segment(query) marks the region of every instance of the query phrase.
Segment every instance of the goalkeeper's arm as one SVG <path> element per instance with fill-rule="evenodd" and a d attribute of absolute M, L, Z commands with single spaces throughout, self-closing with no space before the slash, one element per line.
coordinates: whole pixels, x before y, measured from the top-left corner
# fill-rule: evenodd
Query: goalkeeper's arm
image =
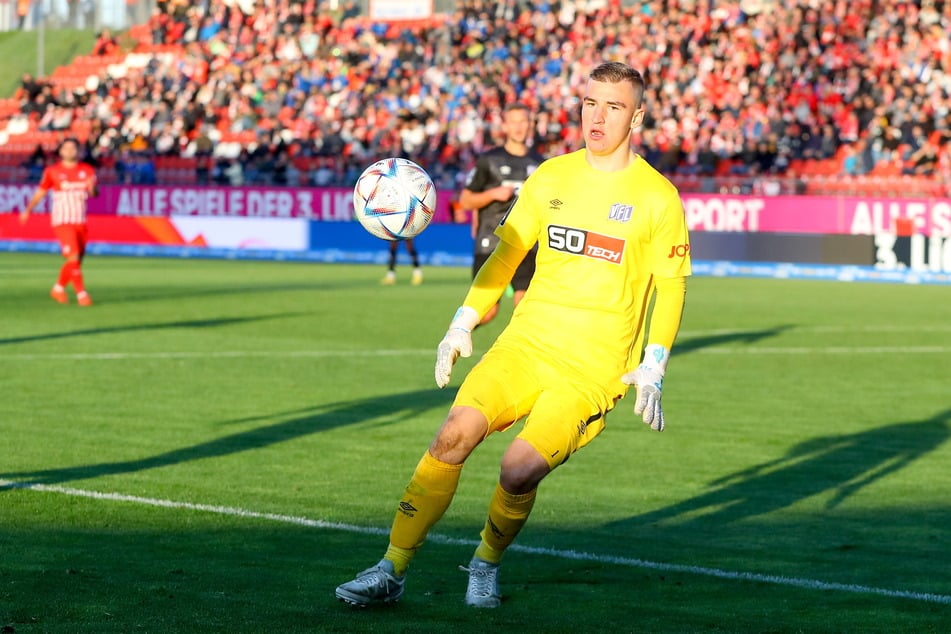
<path fill-rule="evenodd" d="M 481 319 L 500 299 L 505 289 L 511 281 L 517 268 L 529 251 L 523 250 L 505 241 L 500 241 L 492 253 L 477 273 L 462 305 L 475 309 Z"/>
<path fill-rule="evenodd" d="M 686 281 L 684 276 L 657 280 L 654 307 L 650 319 L 648 341 L 641 364 L 633 371 L 622 376 L 623 383 L 636 386 L 635 414 L 642 416 L 643 421 L 657 431 L 664 431 L 664 419 L 661 403 L 661 395 L 664 377 L 671 349 L 679 330 L 685 301 Z"/>
<path fill-rule="evenodd" d="M 657 280 L 655 301 L 649 325 L 648 338 L 648 345 L 660 345 L 668 351 L 672 348 L 680 327 L 685 300 L 686 284 L 686 277 L 677 277 Z"/>
<path fill-rule="evenodd" d="M 435 379 L 438 386 L 443 387 L 448 384 L 451 375 L 452 367 L 459 356 L 468 357 L 472 352 L 471 332 L 490 308 L 498 302 L 507 286 L 510 282 L 517 268 L 528 252 L 503 241 L 501 241 L 477 274 L 461 307 L 457 311 L 446 334 L 437 349 L 437 358 L 435 368 Z"/>

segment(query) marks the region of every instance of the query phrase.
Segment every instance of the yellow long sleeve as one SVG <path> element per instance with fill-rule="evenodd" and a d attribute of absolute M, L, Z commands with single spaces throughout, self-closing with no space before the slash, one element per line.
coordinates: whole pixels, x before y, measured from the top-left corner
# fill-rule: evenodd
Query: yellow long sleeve
<path fill-rule="evenodd" d="M 656 280 L 656 295 L 649 327 L 648 344 L 659 344 L 669 351 L 672 347 L 680 327 L 685 300 L 686 286 L 686 279 L 682 277 L 671 278 Z"/>
<path fill-rule="evenodd" d="M 501 241 L 476 275 L 462 305 L 473 308 L 481 318 L 499 301 L 505 289 L 512 279 L 517 268 L 529 251 L 523 250 L 514 246 L 507 242 Z"/>

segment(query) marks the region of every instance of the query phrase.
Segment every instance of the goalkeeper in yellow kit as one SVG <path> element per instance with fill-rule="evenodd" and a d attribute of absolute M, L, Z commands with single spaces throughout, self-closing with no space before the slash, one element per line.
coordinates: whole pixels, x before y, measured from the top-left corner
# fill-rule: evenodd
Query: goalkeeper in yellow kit
<path fill-rule="evenodd" d="M 582 125 L 586 148 L 545 161 L 525 182 L 518 197 L 496 231 L 501 242 L 478 273 L 438 349 L 434 376 L 440 388 L 448 384 L 455 359 L 472 354 L 471 330 L 500 297 L 521 260 L 537 242 L 536 273 L 508 326 L 463 382 L 445 421 L 418 465 L 398 506 L 384 559 L 335 589 L 337 598 L 357 606 L 399 600 L 410 560 L 453 499 L 465 459 L 489 434 L 507 429 L 524 416 L 526 421 L 503 455 L 499 482 L 489 506 L 481 541 L 470 563 L 466 604 L 477 607 L 499 606 L 498 569 L 503 555 L 529 517 L 540 481 L 603 430 L 605 417 L 632 384 L 636 388 L 635 411 L 653 430 L 664 430 L 661 391 L 669 355 L 679 327 L 685 298 L 685 279 L 690 273 L 689 240 L 681 201 L 675 187 L 630 149 L 630 133 L 642 124 L 644 83 L 640 73 L 625 64 L 607 61 L 591 71 L 582 101 Z M 648 329 L 646 321 L 649 303 L 656 292 Z"/>

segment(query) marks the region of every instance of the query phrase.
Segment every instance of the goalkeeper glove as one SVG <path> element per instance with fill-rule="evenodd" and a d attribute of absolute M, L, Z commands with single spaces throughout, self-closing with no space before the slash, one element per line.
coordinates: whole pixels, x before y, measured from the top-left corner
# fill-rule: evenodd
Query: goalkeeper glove
<path fill-rule="evenodd" d="M 649 344 L 645 349 L 644 358 L 641 364 L 633 371 L 629 372 L 622 376 L 622 382 L 628 385 L 634 385 L 636 389 L 636 396 L 634 408 L 634 413 L 641 416 L 644 423 L 650 425 L 651 429 L 658 431 L 664 431 L 664 417 L 661 405 L 662 387 L 669 353 L 663 346 L 656 344 Z"/>
<path fill-rule="evenodd" d="M 452 368 L 458 357 L 469 357 L 472 353 L 472 346 L 471 331 L 478 324 L 480 317 L 474 308 L 463 306 L 457 310 L 446 334 L 438 346 L 437 351 L 435 369 L 435 380 L 438 387 L 443 388 L 448 384 L 451 376 Z"/>

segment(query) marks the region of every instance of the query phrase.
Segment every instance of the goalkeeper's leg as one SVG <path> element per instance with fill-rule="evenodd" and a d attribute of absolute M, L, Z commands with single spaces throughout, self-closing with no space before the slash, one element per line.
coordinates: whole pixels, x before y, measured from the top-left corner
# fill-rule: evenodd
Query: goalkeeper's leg
<path fill-rule="evenodd" d="M 389 603 L 399 600 L 403 593 L 404 577 L 409 564 L 431 528 L 442 516 L 451 502 L 456 490 L 464 461 L 487 434 L 487 423 L 484 415 L 472 407 L 453 407 L 430 447 L 419 462 L 400 501 L 390 534 L 390 541 L 383 559 L 375 566 L 360 573 L 352 580 L 337 587 L 336 597 L 354 605 L 367 605 L 373 603 Z"/>
<path fill-rule="evenodd" d="M 516 438 L 503 457 L 501 477 L 490 502 L 487 519 L 481 534 L 481 542 L 475 552 L 477 558 L 495 564 L 499 563 L 505 550 L 513 541 L 526 522 L 535 502 L 537 487 L 540 482 L 550 471 L 549 465 L 538 452 L 523 440 Z"/>
<path fill-rule="evenodd" d="M 420 461 L 400 501 L 390 534 L 390 545 L 385 558 L 392 560 L 398 576 L 404 573 L 417 549 L 422 545 L 429 530 L 442 516 L 449 506 L 457 488 L 460 474 L 465 460 L 487 435 L 488 424 L 484 415 L 473 407 L 457 406 L 452 408 L 429 448 Z"/>
<path fill-rule="evenodd" d="M 493 350 L 489 351 L 469 374 L 457 393 L 453 406 L 431 445 L 417 466 L 400 502 L 390 533 L 390 542 L 383 561 L 337 588 L 337 597 L 350 603 L 364 605 L 371 603 L 396 601 L 402 596 L 404 575 L 412 559 L 433 525 L 441 518 L 451 502 L 456 490 L 463 463 L 489 433 L 505 429 L 530 410 L 539 392 L 531 368 L 522 363 L 523 353 Z"/>
<path fill-rule="evenodd" d="M 505 550 L 513 541 L 527 520 L 535 500 L 537 487 L 546 476 L 602 431 L 604 424 L 604 412 L 609 403 L 592 394 L 569 385 L 562 385 L 542 393 L 534 404 L 523 429 L 511 444 L 503 457 L 499 484 L 489 506 L 488 515 L 475 556 L 490 563 L 499 563 Z"/>
<path fill-rule="evenodd" d="M 452 408 L 426 453 L 420 461 L 401 499 L 390 533 L 390 544 L 385 558 L 391 560 L 398 575 L 404 573 L 416 551 L 423 543 L 429 530 L 442 516 L 448 508 L 455 493 L 464 461 L 488 434 L 489 424 L 484 414 L 474 407 L 457 405 Z"/>
<path fill-rule="evenodd" d="M 503 554 L 525 524 L 534 504 L 538 484 L 551 471 L 547 461 L 526 441 L 516 437 L 503 458 L 500 482 L 497 486 L 489 506 L 488 517 L 481 533 L 481 540 L 466 570 L 469 574 L 465 601 L 467 605 L 480 608 L 494 608 L 499 606 L 502 600 L 499 584 L 499 566 Z"/>

